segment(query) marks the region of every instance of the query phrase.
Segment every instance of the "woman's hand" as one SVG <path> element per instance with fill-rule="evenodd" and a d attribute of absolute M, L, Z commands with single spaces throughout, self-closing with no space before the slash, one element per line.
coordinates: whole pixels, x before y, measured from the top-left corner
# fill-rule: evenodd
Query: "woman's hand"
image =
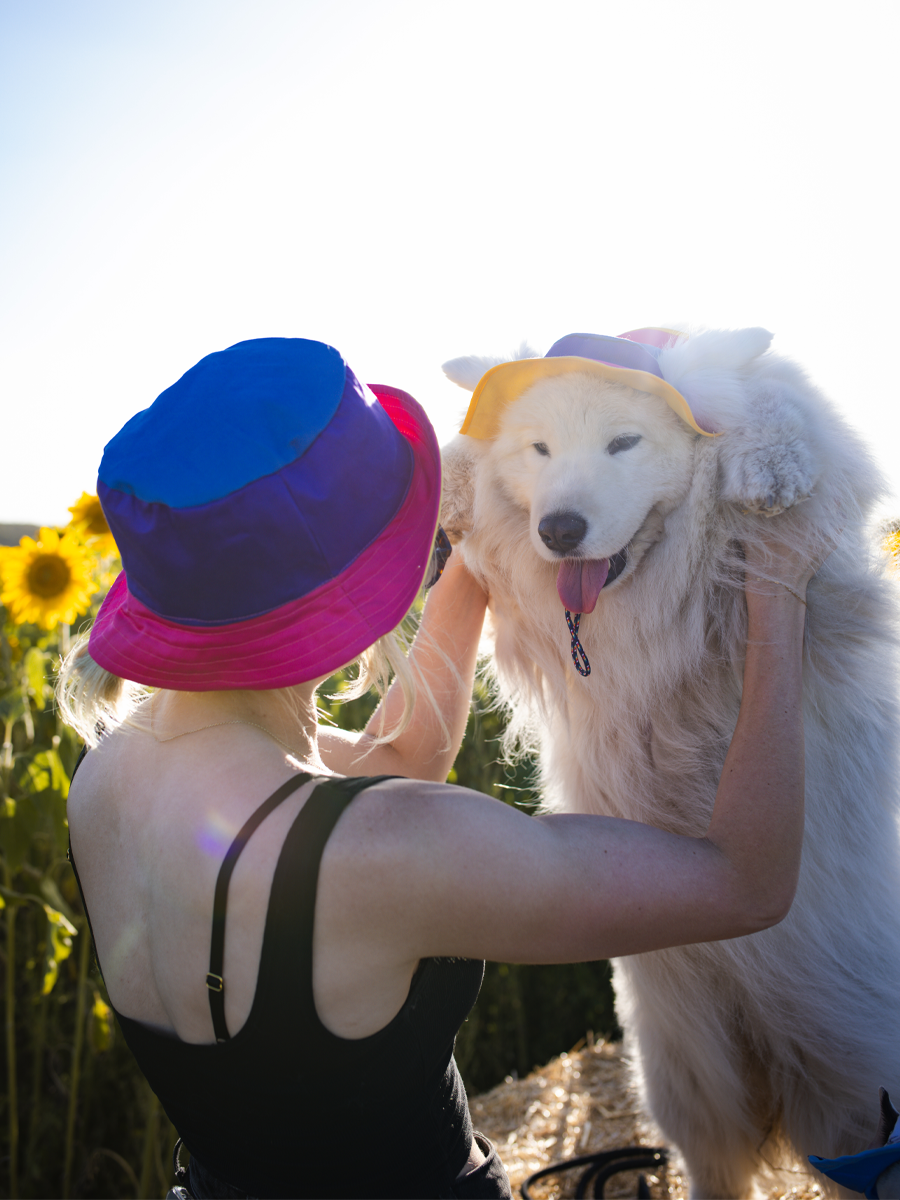
<path fill-rule="evenodd" d="M 746 579 L 748 584 L 781 582 L 789 588 L 805 591 L 807 585 L 819 565 L 810 562 L 808 547 L 804 546 L 800 549 L 787 538 L 777 524 L 779 517 L 764 521 L 765 536 L 756 541 L 746 543 L 743 548 L 746 565 Z M 748 586 L 748 591 L 757 589 Z"/>
<path fill-rule="evenodd" d="M 761 518 L 757 524 L 758 537 L 743 543 L 742 548 L 746 564 L 745 585 L 749 604 L 754 603 L 749 597 L 770 596 L 779 585 L 799 599 L 804 599 L 807 585 L 835 547 L 834 541 L 823 541 L 813 545 L 808 536 L 796 537 L 796 525 L 788 518 L 777 516 L 772 518 Z"/>
<path fill-rule="evenodd" d="M 452 552 L 441 576 L 429 592 L 409 659 L 419 683 L 413 715 L 405 730 L 386 744 L 375 741 L 385 729 L 389 733 L 403 713 L 404 700 L 401 688 L 395 683 L 362 733 L 351 734 L 340 730 L 320 728 L 319 746 L 324 765 L 341 774 L 394 774 L 437 781 L 445 780 L 460 748 L 469 713 L 477 655 L 488 598 L 483 588 L 467 569 L 458 551 Z M 426 693 L 430 688 L 435 704 Z"/>

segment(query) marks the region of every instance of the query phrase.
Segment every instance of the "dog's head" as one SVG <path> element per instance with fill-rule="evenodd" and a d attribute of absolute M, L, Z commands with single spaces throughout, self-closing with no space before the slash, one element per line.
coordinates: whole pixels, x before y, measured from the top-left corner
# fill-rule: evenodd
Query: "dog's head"
<path fill-rule="evenodd" d="M 463 540 L 477 528 L 519 520 L 519 554 L 531 554 L 556 568 L 559 598 L 571 612 L 592 612 L 601 592 L 632 573 L 647 550 L 658 540 L 665 516 L 683 499 L 690 485 L 695 435 L 659 398 L 586 375 L 574 373 L 538 382 L 504 412 L 497 436 L 487 442 L 461 435 L 445 449 L 445 495 L 442 521 L 452 540 Z"/>
<path fill-rule="evenodd" d="M 501 551 L 500 538 L 516 541 L 515 553 L 537 559 L 555 571 L 559 599 L 570 612 L 593 612 L 601 592 L 620 583 L 636 571 L 645 555 L 662 536 L 666 517 L 681 504 L 691 487 L 697 443 L 715 441 L 697 432 L 661 397 L 589 371 L 572 370 L 535 381 L 502 410 L 490 437 L 459 436 L 444 451 L 445 484 L 442 522 L 452 541 L 474 541 L 481 560 L 507 557 L 509 545 Z M 750 329 L 734 335 L 718 335 L 704 354 L 696 355 L 697 339 L 663 350 L 659 357 L 667 377 L 691 383 L 692 409 L 706 431 L 721 430 L 733 417 L 741 398 L 740 368 L 766 348 L 770 334 Z M 450 379 L 471 390 L 498 360 L 467 358 L 444 364 Z"/>

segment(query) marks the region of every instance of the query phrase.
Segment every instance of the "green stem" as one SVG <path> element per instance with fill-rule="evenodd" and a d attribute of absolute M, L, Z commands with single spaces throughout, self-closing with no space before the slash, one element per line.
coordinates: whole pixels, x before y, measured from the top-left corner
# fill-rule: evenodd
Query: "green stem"
<path fill-rule="evenodd" d="M 3 799 L 8 798 L 10 791 L 10 780 L 13 763 L 13 754 L 12 731 L 14 723 L 12 720 L 6 720 L 4 727 L 4 738 L 0 752 L 0 781 L 2 779 Z"/>
<path fill-rule="evenodd" d="M 48 1001 L 46 996 L 40 995 L 37 1000 L 38 1011 L 34 1042 L 31 1097 L 29 1116 L 29 1132 L 26 1151 L 26 1162 L 33 1162 L 37 1147 L 37 1142 L 40 1126 L 44 1052 L 46 1044 Z"/>
<path fill-rule="evenodd" d="M 150 1178 L 153 1165 L 159 1109 L 159 1101 L 148 1085 L 147 1090 L 147 1114 L 142 1159 L 141 1172 L 136 1200 L 141 1200 L 149 1195 L 150 1189 Z"/>
<path fill-rule="evenodd" d="M 7 1078 L 9 1113 L 9 1161 L 10 1197 L 19 1196 L 18 1175 L 18 1141 L 19 1135 L 15 1022 L 15 975 L 16 959 L 15 930 L 16 904 L 6 904 L 7 937 L 6 942 L 7 961 L 6 965 L 5 1012 L 6 1024 Z M 10 871 L 4 862 L 4 877 L 6 885 L 11 890 Z"/>
<path fill-rule="evenodd" d="M 86 922 L 80 932 L 81 945 L 80 949 L 76 1012 L 76 1022 L 70 1083 L 70 1091 L 67 1121 L 62 1195 L 65 1199 L 70 1196 L 72 1167 L 74 1148 L 74 1134 L 80 1078 L 81 1056 L 84 1038 L 86 999 L 88 989 L 87 980 L 90 957 L 90 937 Z"/>

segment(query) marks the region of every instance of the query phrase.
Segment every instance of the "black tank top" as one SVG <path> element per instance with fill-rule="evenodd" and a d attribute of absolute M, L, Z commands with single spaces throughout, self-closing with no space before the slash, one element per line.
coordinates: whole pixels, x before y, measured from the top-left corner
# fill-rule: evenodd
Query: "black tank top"
<path fill-rule="evenodd" d="M 336 779 L 319 782 L 288 831 L 273 877 L 254 1001 L 245 1025 L 227 1042 L 193 1045 L 116 1012 L 121 1030 L 141 1069 L 191 1154 L 214 1176 L 249 1195 L 267 1197 L 453 1197 L 453 1184 L 467 1161 L 473 1134 L 465 1091 L 453 1057 L 456 1033 L 474 1004 L 482 982 L 484 962 L 434 958 L 421 961 L 401 1011 L 381 1030 L 357 1041 L 340 1038 L 322 1026 L 315 1009 L 312 987 L 312 939 L 316 890 L 321 854 L 338 818 L 353 798 L 375 779 Z M 205 964 L 197 964 L 198 986 L 203 986 Z"/>

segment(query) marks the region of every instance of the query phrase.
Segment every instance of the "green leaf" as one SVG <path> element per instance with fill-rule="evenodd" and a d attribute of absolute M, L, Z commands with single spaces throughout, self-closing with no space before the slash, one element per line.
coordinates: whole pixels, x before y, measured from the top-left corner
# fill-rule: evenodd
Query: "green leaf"
<path fill-rule="evenodd" d="M 48 754 L 45 750 L 35 754 L 25 769 L 28 779 L 29 790 L 35 793 L 39 793 L 51 788 L 53 775 L 52 768 L 48 760 Z"/>
<path fill-rule="evenodd" d="M 40 711 L 44 708 L 46 686 L 46 667 L 47 654 L 36 646 L 31 646 L 24 656 L 24 676 L 29 692 L 34 698 L 36 705 Z"/>
<path fill-rule="evenodd" d="M 111 1008 L 104 1000 L 98 991 L 95 992 L 89 1029 L 89 1036 L 92 1049 L 96 1052 L 102 1053 L 111 1047 L 113 1039 L 113 1024 L 111 1018 Z"/>
<path fill-rule="evenodd" d="M 46 752 L 46 757 L 51 773 L 51 788 L 65 800 L 68 794 L 70 782 L 69 776 L 65 769 L 58 750 L 54 747 Z"/>
<path fill-rule="evenodd" d="M 45 873 L 41 878 L 38 884 L 38 890 L 44 901 L 71 922 L 75 921 L 75 915 L 63 896 L 56 882 L 49 873 Z"/>
<path fill-rule="evenodd" d="M 56 747 L 36 753 L 25 768 L 28 779 L 29 790 L 35 793 L 39 793 L 50 790 L 65 799 L 68 794 L 70 780 Z"/>
<path fill-rule="evenodd" d="M 6 802 L 3 807 L 4 811 L 0 815 L 0 850 L 6 859 L 11 878 L 16 875 L 28 854 L 35 829 L 38 823 L 32 805 L 25 800 Z"/>
<path fill-rule="evenodd" d="M 43 907 L 48 921 L 48 933 L 44 964 L 44 972 L 42 990 L 43 995 L 48 995 L 57 981 L 60 963 L 70 956 L 72 949 L 72 937 L 78 932 L 73 924 L 60 912 L 45 903 Z M 86 931 L 82 931 L 82 936 L 87 936 Z"/>
<path fill-rule="evenodd" d="M 15 690 L 0 697 L 0 721 L 11 724 L 21 719 L 24 713 L 25 699 L 20 689 Z"/>
<path fill-rule="evenodd" d="M 62 793 L 68 786 L 68 776 L 55 774 L 53 764 L 48 758 L 54 751 L 36 754 L 37 766 L 34 761 L 25 765 L 20 757 L 17 764 L 21 772 L 17 782 L 20 793 L 11 817 L 3 815 L 5 806 L 0 803 L 0 853 L 5 854 L 11 875 L 15 875 L 24 863 L 30 859 L 34 845 L 50 846 L 58 857 L 62 857 L 66 851 L 68 840 L 68 830 L 66 818 L 66 803 Z"/>

